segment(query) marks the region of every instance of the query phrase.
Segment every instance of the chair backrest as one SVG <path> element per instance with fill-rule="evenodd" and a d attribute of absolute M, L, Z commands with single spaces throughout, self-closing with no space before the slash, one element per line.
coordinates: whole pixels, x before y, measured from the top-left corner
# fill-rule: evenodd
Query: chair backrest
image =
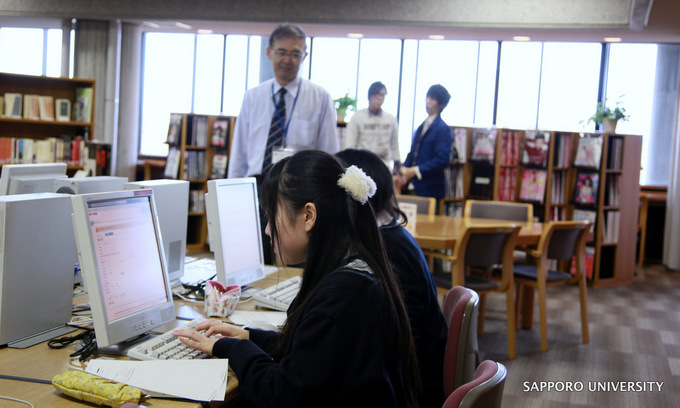
<path fill-rule="evenodd" d="M 474 379 L 458 388 L 448 397 L 442 408 L 501 408 L 503 389 L 507 375 L 507 371 L 504 365 L 491 360 L 486 360 L 480 364 L 475 373 Z"/>
<path fill-rule="evenodd" d="M 545 227 L 537 248 L 538 253 L 545 252 L 547 259 L 565 260 L 574 257 L 584 246 L 590 226 L 590 222 L 586 221 L 556 221 L 548 223 Z"/>
<path fill-rule="evenodd" d="M 533 220 L 533 205 L 526 203 L 519 203 L 499 201 L 477 200 L 465 200 L 464 216 L 470 218 L 477 218 L 496 219 L 512 221 L 529 222 Z"/>
<path fill-rule="evenodd" d="M 475 291 L 461 286 L 454 286 L 449 291 L 444 300 L 443 315 L 448 328 L 447 344 L 445 350 L 443 373 L 445 397 L 449 395 L 457 388 L 473 379 L 475 371 L 479 363 L 479 351 L 477 339 L 477 321 L 479 302 L 479 296 Z"/>
<path fill-rule="evenodd" d="M 396 197 L 398 202 L 411 203 L 416 204 L 417 208 L 417 213 L 419 214 L 434 215 L 436 207 L 436 199 L 432 197 L 427 197 L 407 195 L 397 195 Z"/>

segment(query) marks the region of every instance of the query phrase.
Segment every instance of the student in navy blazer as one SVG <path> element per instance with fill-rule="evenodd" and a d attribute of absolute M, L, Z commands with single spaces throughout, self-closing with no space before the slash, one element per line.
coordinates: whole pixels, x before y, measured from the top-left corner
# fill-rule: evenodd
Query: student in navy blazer
<path fill-rule="evenodd" d="M 446 88 L 438 84 L 430 87 L 426 96 L 426 110 L 429 116 L 417 129 L 412 140 L 411 149 L 400 170 L 402 176 L 400 181 L 404 186 L 412 179 L 416 195 L 421 196 L 433 197 L 440 199 L 445 196 L 446 190 L 445 168 L 449 166 L 452 136 L 450 127 L 441 119 L 440 114 L 447 105 L 450 99 L 450 95 Z"/>

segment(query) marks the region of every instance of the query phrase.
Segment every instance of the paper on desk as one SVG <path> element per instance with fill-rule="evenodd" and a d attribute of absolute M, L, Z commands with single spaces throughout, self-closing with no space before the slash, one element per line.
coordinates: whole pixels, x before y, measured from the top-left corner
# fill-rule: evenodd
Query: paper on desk
<path fill-rule="evenodd" d="M 232 323 L 239 325 L 247 325 L 253 322 L 265 322 L 270 323 L 276 326 L 282 326 L 285 322 L 287 316 L 286 312 L 268 311 L 251 311 L 235 310 L 229 317 Z"/>
<path fill-rule="evenodd" d="M 228 359 L 187 360 L 161 360 L 143 361 L 94 359 L 89 362 L 86 372 L 114 381 L 136 387 L 146 391 L 199 401 L 223 401 L 226 393 L 228 373 Z"/>

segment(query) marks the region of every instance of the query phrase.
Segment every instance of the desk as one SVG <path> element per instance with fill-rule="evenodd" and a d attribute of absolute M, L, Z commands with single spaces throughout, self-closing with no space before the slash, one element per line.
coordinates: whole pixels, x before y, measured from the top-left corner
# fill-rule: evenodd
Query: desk
<path fill-rule="evenodd" d="M 77 359 L 71 360 L 68 355 L 74 351 L 73 346 L 62 349 L 50 349 L 47 345 L 47 341 L 26 349 L 20 349 L 4 348 L 0 349 L 0 374 L 21 377 L 32 378 L 50 381 L 57 374 L 73 369 L 79 369 L 84 370 L 85 365 Z M 63 395 L 50 384 L 0 379 L 0 395 L 21 399 L 31 402 L 35 407 L 64 408 L 77 406 L 92 407 L 96 405 L 73 399 Z M 144 407 L 183 408 L 201 408 L 198 402 L 166 399 L 151 399 L 143 403 Z M 211 402 L 210 407 L 226 407 L 239 400 L 238 381 L 231 371 L 228 380 L 226 397 L 224 402 Z M 190 318 L 201 316 L 203 311 L 203 303 L 191 303 L 175 300 L 176 315 Z M 280 279 L 285 279 L 299 274 L 299 269 L 289 268 L 284 268 L 251 285 L 263 288 L 270 286 Z M 179 326 L 185 322 L 181 320 L 176 320 L 158 328 L 156 332 L 164 332 Z M 238 310 L 256 310 L 253 301 L 239 303 Z M 83 298 L 78 298 L 75 303 L 83 303 Z M 0 406 L 4 406 L 4 402 L 0 401 Z"/>
<path fill-rule="evenodd" d="M 437 215 L 418 214 L 416 222 L 416 233 L 414 237 L 420 246 L 425 249 L 434 249 L 439 250 L 454 249 L 456 241 L 465 224 L 466 218 Z M 470 222 L 479 225 L 502 224 L 513 224 L 522 226 L 520 233 L 517 239 L 517 245 L 536 245 L 538 242 L 542 233 L 543 224 L 538 222 L 522 222 L 502 220 L 473 218 L 469 218 Z"/>

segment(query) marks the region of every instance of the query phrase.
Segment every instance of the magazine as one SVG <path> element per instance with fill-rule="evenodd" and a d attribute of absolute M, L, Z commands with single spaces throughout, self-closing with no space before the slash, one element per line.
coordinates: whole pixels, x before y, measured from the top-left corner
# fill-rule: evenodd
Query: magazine
<path fill-rule="evenodd" d="M 497 131 L 496 129 L 474 129 L 472 137 L 472 153 L 470 159 L 474 161 L 482 161 L 490 163 L 494 162 Z"/>
<path fill-rule="evenodd" d="M 520 196 L 520 200 L 533 201 L 543 203 L 545 194 L 547 171 L 540 169 L 524 169 L 522 180 Z"/>
<path fill-rule="evenodd" d="M 219 118 L 214 121 L 213 127 L 210 145 L 214 147 L 224 147 L 227 145 L 227 141 L 229 129 L 229 119 L 225 118 Z"/>
<path fill-rule="evenodd" d="M 453 145 L 452 143 L 450 162 L 465 163 L 467 154 L 467 129 L 463 128 L 454 128 L 452 134 L 453 132 Z"/>
<path fill-rule="evenodd" d="M 546 167 L 547 163 L 550 133 L 541 131 L 526 131 L 525 136 L 524 150 L 522 163 L 526 165 L 534 165 L 542 167 Z"/>
<path fill-rule="evenodd" d="M 577 176 L 574 200 L 576 203 L 585 204 L 595 204 L 598 190 L 599 178 L 599 173 L 579 173 Z"/>
<path fill-rule="evenodd" d="M 170 118 L 168 132 L 166 140 L 166 143 L 170 145 L 178 145 L 180 142 L 181 125 L 182 119 L 182 115 L 175 113 L 170 114 Z"/>
<path fill-rule="evenodd" d="M 586 134 L 579 138 L 578 145 L 574 165 L 584 167 L 599 168 L 602 153 L 603 139 L 601 135 Z"/>

